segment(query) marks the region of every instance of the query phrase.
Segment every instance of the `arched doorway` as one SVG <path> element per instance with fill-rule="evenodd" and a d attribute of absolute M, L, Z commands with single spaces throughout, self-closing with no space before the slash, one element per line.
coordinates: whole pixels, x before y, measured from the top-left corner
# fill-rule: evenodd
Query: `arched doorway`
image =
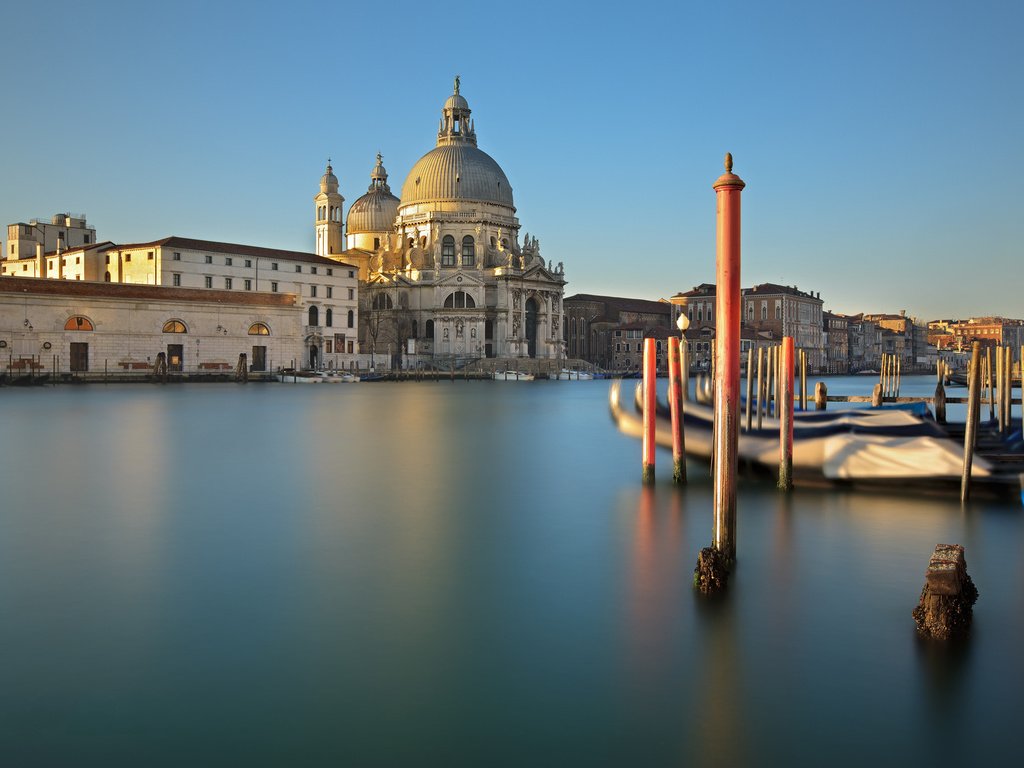
<path fill-rule="evenodd" d="M 532 358 L 536 357 L 537 349 L 537 330 L 539 307 L 537 300 L 532 297 L 526 301 L 526 308 L 525 331 L 527 342 L 528 352 L 528 356 Z"/>
<path fill-rule="evenodd" d="M 318 370 L 319 351 L 318 347 L 315 343 L 311 343 L 309 347 L 309 370 Z"/>

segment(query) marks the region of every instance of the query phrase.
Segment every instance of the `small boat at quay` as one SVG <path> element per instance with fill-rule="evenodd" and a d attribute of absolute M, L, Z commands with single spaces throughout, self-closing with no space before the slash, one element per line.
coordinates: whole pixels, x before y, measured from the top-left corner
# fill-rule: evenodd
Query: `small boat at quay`
<path fill-rule="evenodd" d="M 533 381 L 536 377 L 532 374 L 519 371 L 505 370 L 507 371 L 495 371 L 492 375 L 492 379 L 499 381 Z"/>
<path fill-rule="evenodd" d="M 340 371 L 302 371 L 291 369 L 284 369 L 278 373 L 277 380 L 283 383 L 310 384 L 335 383 L 353 383 L 361 381 L 359 376 L 348 372 Z"/>
<path fill-rule="evenodd" d="M 589 381 L 594 379 L 593 374 L 583 371 L 567 369 L 563 368 L 560 372 L 552 372 L 548 375 L 551 380 L 574 381 Z"/>
<path fill-rule="evenodd" d="M 963 467 L 963 425 L 939 425 L 928 411 L 884 407 L 795 413 L 793 429 L 793 478 L 797 485 L 846 487 L 897 492 L 959 494 Z M 1001 496 L 1020 494 L 1024 475 L 1024 460 L 1017 421 L 1008 440 L 995 443 L 990 435 L 984 439 L 991 447 L 981 451 L 981 435 L 991 434 L 991 424 L 981 423 L 979 433 L 979 448 L 972 459 L 971 490 Z M 738 437 L 738 463 L 742 473 L 777 478 L 779 463 L 779 420 L 766 417 L 760 429 L 741 430 Z M 710 463 L 713 452 L 713 407 L 699 402 L 685 401 L 683 418 L 686 458 Z M 610 388 L 609 405 L 613 421 L 621 432 L 641 440 L 643 433 L 643 416 L 638 394 L 632 403 L 624 402 L 619 381 Z M 667 405 L 659 401 L 655 421 L 657 445 L 672 449 L 671 420 Z"/>

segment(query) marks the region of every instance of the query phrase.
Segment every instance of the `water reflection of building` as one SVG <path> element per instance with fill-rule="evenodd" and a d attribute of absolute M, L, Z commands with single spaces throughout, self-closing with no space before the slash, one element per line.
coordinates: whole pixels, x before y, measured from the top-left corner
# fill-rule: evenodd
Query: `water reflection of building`
<path fill-rule="evenodd" d="M 563 267 L 543 259 L 537 237 L 521 236 L 511 185 L 498 163 L 479 148 L 470 109 L 456 77 L 454 92 L 444 104 L 435 147 L 412 166 L 397 198 L 391 192 L 380 154 L 367 193 L 353 202 L 347 218 L 346 250 L 336 254 L 331 245 L 341 241 L 340 196 L 336 179 L 329 166 L 316 201 L 318 253 L 359 265 L 361 284 L 360 343 L 364 353 L 389 354 L 396 363 L 405 358 L 405 365 L 454 358 L 505 357 L 558 358 L 563 356 L 562 327 Z"/>

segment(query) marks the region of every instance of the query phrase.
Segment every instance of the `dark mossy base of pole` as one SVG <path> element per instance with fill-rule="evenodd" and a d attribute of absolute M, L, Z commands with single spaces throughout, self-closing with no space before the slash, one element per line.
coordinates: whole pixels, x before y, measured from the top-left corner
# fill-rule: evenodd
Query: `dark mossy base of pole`
<path fill-rule="evenodd" d="M 673 468 L 673 482 L 676 484 L 686 484 L 687 480 L 686 474 L 685 459 L 683 459 L 674 461 Z"/>
<path fill-rule="evenodd" d="M 655 468 L 653 464 L 644 464 L 642 470 L 642 483 L 645 485 L 651 485 L 655 483 Z"/>
<path fill-rule="evenodd" d="M 714 594 L 724 591 L 727 585 L 729 573 L 729 564 L 724 554 L 714 547 L 707 547 L 700 550 L 696 567 L 694 571 L 694 587 L 704 594 Z"/>
<path fill-rule="evenodd" d="M 941 640 L 962 639 L 969 634 L 973 613 L 973 605 L 978 597 L 978 591 L 967 572 L 963 547 L 959 545 L 937 545 L 930 561 L 926 576 L 926 583 L 922 591 L 918 605 L 912 612 L 920 637 Z"/>

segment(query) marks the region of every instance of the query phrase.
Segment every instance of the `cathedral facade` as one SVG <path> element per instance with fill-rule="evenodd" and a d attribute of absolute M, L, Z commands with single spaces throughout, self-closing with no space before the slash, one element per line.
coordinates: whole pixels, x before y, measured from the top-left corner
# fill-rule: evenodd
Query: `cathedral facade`
<path fill-rule="evenodd" d="M 564 356 L 563 332 L 564 267 L 544 260 L 538 240 L 521 233 L 510 183 L 498 163 L 479 148 L 470 109 L 456 77 L 454 91 L 444 104 L 435 146 L 407 173 L 399 198 L 393 194 L 379 153 L 368 191 L 352 203 L 343 225 L 338 181 L 329 164 L 315 199 L 317 254 L 359 266 L 360 290 L 359 339 L 362 353 L 384 357 L 403 367 L 482 358 L 560 358 Z"/>

